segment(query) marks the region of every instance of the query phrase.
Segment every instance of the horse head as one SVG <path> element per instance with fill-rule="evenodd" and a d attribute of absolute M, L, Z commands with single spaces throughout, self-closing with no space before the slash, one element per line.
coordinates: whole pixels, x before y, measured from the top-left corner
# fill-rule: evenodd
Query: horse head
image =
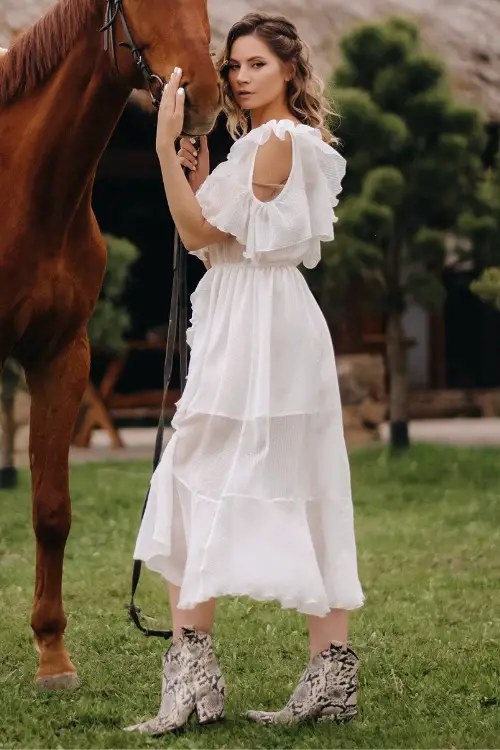
<path fill-rule="evenodd" d="M 107 9 L 104 30 L 106 35 L 106 47 L 113 56 L 122 79 L 133 88 L 149 88 L 155 105 L 160 101 L 164 81 L 168 79 L 175 66 L 181 67 L 183 71 L 182 85 L 186 93 L 186 111 L 183 131 L 190 135 L 200 135 L 210 132 L 221 109 L 221 89 L 210 53 L 210 41 L 211 35 L 207 9 L 207 0 L 106 0 Z"/>

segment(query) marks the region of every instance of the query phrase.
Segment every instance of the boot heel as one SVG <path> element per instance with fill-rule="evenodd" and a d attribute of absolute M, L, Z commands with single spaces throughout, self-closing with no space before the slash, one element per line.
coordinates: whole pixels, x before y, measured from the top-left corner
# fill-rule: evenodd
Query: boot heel
<path fill-rule="evenodd" d="M 197 701 L 196 706 L 196 714 L 198 722 L 201 726 L 215 723 L 224 719 L 225 715 L 224 706 L 224 698 L 218 690 L 211 691 Z"/>

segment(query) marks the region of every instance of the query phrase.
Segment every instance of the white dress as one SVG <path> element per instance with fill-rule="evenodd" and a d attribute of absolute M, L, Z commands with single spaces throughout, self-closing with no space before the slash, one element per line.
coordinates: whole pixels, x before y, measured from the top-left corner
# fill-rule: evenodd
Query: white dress
<path fill-rule="evenodd" d="M 174 433 L 151 480 L 149 502 L 139 531 L 134 557 L 180 588 L 179 608 L 190 609 L 209 598 L 225 595 L 247 595 L 257 600 L 278 600 L 283 607 L 322 616 L 332 608 L 355 609 L 363 604 L 363 593 L 358 579 L 349 468 L 343 432 L 341 405 L 333 348 L 326 321 L 297 266 L 314 267 L 320 259 L 320 241 L 333 239 L 334 211 L 345 170 L 345 159 L 321 139 L 319 130 L 284 120 L 267 122 L 235 142 L 226 161 L 216 167 L 196 195 L 206 221 L 231 236 L 223 243 L 205 248 L 213 267 L 205 274 L 191 298 L 193 313 L 188 338 L 191 354 L 187 383 L 172 423 Z M 274 131 L 281 139 L 289 131 L 293 146 L 293 166 L 283 192 L 270 202 L 261 202 L 253 195 L 252 180 L 256 152 Z"/>

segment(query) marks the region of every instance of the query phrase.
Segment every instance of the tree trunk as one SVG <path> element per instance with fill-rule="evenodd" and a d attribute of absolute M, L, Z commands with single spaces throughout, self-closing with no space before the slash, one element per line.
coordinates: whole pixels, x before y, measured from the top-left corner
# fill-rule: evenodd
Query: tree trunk
<path fill-rule="evenodd" d="M 0 395 L 0 489 L 10 489 L 17 486 L 17 472 L 14 465 L 15 449 L 15 437 L 17 429 L 14 412 L 15 394 L 6 385 L 5 379 Z"/>
<path fill-rule="evenodd" d="M 390 424 L 390 444 L 393 449 L 403 449 L 409 447 L 408 415 L 408 388 L 407 351 L 405 345 L 405 334 L 403 326 L 401 313 L 395 311 L 389 313 L 386 332 L 387 360 L 390 382 L 389 402 Z"/>

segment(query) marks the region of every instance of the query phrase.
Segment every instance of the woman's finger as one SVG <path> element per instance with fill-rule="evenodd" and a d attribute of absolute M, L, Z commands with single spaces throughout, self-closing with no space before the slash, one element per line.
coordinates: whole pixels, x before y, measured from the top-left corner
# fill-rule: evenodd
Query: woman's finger
<path fill-rule="evenodd" d="M 172 111 L 175 100 L 175 96 L 173 100 L 173 87 L 167 83 L 166 83 L 163 90 L 163 95 L 160 104 L 159 112 L 168 110 Z"/>
<path fill-rule="evenodd" d="M 187 166 L 191 169 L 195 169 L 197 168 L 197 164 L 192 162 L 194 161 L 184 158 L 180 158 L 180 162 L 182 166 L 186 167 Z"/>
<path fill-rule="evenodd" d="M 190 154 L 194 156 L 198 155 L 197 154 L 197 150 L 196 147 L 192 144 L 190 139 L 189 138 L 183 137 L 180 141 L 180 146 L 182 151 Z"/>
<path fill-rule="evenodd" d="M 197 158 L 188 153 L 183 149 L 181 149 L 178 153 L 179 157 L 184 160 L 186 161 L 193 166 L 197 166 Z"/>
<path fill-rule="evenodd" d="M 173 113 L 173 107 L 172 103 L 169 99 L 169 96 L 167 86 L 165 86 L 163 94 L 158 113 L 158 125 L 160 129 L 164 129 L 168 124 L 172 117 Z"/>
<path fill-rule="evenodd" d="M 180 159 L 180 162 L 183 167 L 186 167 L 193 171 L 197 170 L 196 169 L 196 165 L 194 165 L 189 161 L 188 160 L 183 158 L 184 159 Z"/>
<path fill-rule="evenodd" d="M 180 133 L 182 128 L 184 120 L 185 98 L 185 91 L 181 86 L 177 91 L 175 97 L 175 106 L 173 119 Z"/>
<path fill-rule="evenodd" d="M 176 67 L 171 75 L 169 80 L 165 85 L 162 98 L 160 105 L 160 113 L 162 110 L 167 110 L 172 113 L 175 111 L 178 85 L 182 71 Z"/>

